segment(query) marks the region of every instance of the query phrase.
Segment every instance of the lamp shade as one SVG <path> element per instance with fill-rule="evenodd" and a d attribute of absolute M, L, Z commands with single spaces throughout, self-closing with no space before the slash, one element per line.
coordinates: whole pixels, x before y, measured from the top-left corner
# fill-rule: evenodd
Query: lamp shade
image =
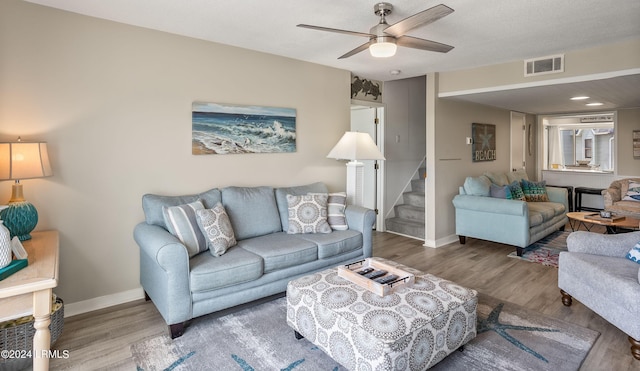
<path fill-rule="evenodd" d="M 6 142 L 0 144 L 0 180 L 18 180 L 36 178 L 51 176 L 52 172 L 49 160 L 46 142 Z"/>
<path fill-rule="evenodd" d="M 16 180 L 12 187 L 12 193 L 8 207 L 0 211 L 0 216 L 12 237 L 17 236 L 22 242 L 31 238 L 30 232 L 34 229 L 38 221 L 38 214 L 36 208 L 23 198 L 23 187 L 19 180 L 51 176 L 52 172 L 48 156 L 46 142 L 21 142 L 19 138 L 17 142 L 0 143 L 0 180 Z"/>
<path fill-rule="evenodd" d="M 369 134 L 368 133 L 354 132 L 346 132 L 339 141 L 333 148 L 327 156 L 328 158 L 352 160 L 384 160 L 384 157 Z"/>

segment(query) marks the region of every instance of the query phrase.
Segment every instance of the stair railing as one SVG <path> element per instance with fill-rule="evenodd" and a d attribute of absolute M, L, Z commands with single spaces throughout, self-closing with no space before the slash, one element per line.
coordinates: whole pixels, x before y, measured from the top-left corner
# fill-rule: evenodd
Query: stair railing
<path fill-rule="evenodd" d="M 419 174 L 420 169 L 425 165 L 425 169 L 426 169 L 426 154 L 418 165 L 414 172 L 411 175 L 409 179 L 391 207 L 389 209 L 385 217 L 385 219 L 392 217 L 391 214 L 393 212 L 395 217 L 395 206 L 399 204 L 402 198 L 404 193 L 409 189 L 410 189 L 412 180 L 415 180 L 417 174 L 417 179 L 426 178 L 426 170 L 425 170 L 425 174 Z"/>

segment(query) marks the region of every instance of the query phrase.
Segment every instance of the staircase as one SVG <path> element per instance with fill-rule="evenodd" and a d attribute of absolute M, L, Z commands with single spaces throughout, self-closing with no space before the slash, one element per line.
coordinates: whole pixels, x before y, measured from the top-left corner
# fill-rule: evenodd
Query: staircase
<path fill-rule="evenodd" d="M 403 203 L 394 205 L 394 209 L 395 217 L 385 219 L 386 227 L 386 231 L 411 237 L 422 240 L 425 240 L 425 178 L 421 175 L 425 174 L 425 168 L 420 168 L 416 174 L 415 178 L 411 180 L 411 191 L 403 193 L 402 197 Z"/>

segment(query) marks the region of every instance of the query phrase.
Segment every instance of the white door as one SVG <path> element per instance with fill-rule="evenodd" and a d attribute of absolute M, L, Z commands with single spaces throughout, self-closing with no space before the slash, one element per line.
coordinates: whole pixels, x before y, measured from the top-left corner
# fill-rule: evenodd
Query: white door
<path fill-rule="evenodd" d="M 384 111 L 384 107 L 375 107 L 356 105 L 352 105 L 351 110 L 351 131 L 364 132 L 369 134 L 384 154 L 381 140 Z M 383 204 L 382 197 L 382 172 L 376 169 L 376 162 L 380 169 L 380 162 L 372 160 L 363 160 L 364 167 L 363 172 L 364 181 L 363 188 L 363 206 L 377 211 L 382 216 L 380 208 Z M 383 222 L 382 218 L 377 218 L 376 229 L 383 231 Z"/>
<path fill-rule="evenodd" d="M 526 164 L 525 161 L 526 157 L 525 150 L 525 142 L 526 126 L 525 115 L 518 112 L 511 112 L 510 148 L 510 165 L 511 171 L 515 171 L 519 169 L 524 169 Z"/>

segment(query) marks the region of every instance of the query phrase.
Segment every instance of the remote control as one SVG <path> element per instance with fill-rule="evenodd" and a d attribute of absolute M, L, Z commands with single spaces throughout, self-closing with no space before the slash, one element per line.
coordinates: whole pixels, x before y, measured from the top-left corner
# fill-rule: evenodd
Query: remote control
<path fill-rule="evenodd" d="M 381 284 L 387 284 L 392 282 L 399 278 L 397 277 L 399 276 L 391 274 L 393 275 L 389 275 L 375 279 L 374 281 Z"/>
<path fill-rule="evenodd" d="M 387 271 L 382 270 L 378 270 L 364 275 L 364 277 L 371 279 L 374 279 L 385 275 L 386 273 L 387 275 Z"/>
<path fill-rule="evenodd" d="M 368 267 L 370 268 L 365 268 L 361 270 L 356 272 L 357 273 L 361 275 L 364 275 L 373 271 L 375 269 Z"/>

